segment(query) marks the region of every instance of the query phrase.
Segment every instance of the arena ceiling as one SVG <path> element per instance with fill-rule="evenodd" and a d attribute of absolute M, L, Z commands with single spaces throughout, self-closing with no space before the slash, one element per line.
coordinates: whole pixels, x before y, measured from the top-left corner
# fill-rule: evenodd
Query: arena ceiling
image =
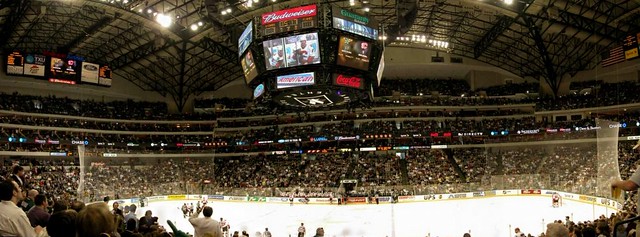
<path fill-rule="evenodd" d="M 559 85 L 561 76 L 595 67 L 601 58 L 601 54 L 613 46 L 618 45 L 625 36 L 640 31 L 640 0 L 516 0 L 510 5 L 501 0 L 353 0 L 339 1 L 257 0 L 251 8 L 236 0 L 0 0 L 0 44 L 4 51 L 17 49 L 29 52 L 54 51 L 82 56 L 89 61 L 111 65 L 117 77 L 130 81 L 144 90 L 154 91 L 173 98 L 179 108 L 183 107 L 188 97 L 207 91 L 215 91 L 230 82 L 243 77 L 237 58 L 236 40 L 240 32 L 251 18 L 265 12 L 312 3 L 329 3 L 374 17 L 381 23 L 390 46 L 427 47 L 427 43 L 396 40 L 402 37 L 423 36 L 427 39 L 449 42 L 449 49 L 441 49 L 453 54 L 475 59 L 507 70 L 521 76 L 530 76 L 547 81 L 552 85 Z M 153 16 L 159 13 L 170 16 L 174 23 L 168 28 L 161 26 Z M 230 14 L 221 14 L 230 9 Z M 190 29 L 196 24 L 197 30 Z"/>

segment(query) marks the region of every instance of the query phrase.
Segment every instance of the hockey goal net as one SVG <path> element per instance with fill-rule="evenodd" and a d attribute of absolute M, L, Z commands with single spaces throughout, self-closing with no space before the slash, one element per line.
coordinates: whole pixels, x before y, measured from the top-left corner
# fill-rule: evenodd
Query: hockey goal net
<path fill-rule="evenodd" d="M 558 207 L 563 205 L 562 200 L 562 199 L 561 195 L 557 194 L 552 194 L 551 199 L 553 207 L 554 206 L 558 206 Z"/>

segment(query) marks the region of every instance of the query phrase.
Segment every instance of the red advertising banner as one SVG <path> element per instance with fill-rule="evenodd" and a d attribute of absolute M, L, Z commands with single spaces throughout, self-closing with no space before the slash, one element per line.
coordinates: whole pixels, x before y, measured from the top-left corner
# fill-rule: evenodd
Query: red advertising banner
<path fill-rule="evenodd" d="M 523 189 L 522 191 L 521 189 L 521 194 L 528 194 L 539 195 L 541 194 L 541 190 L 539 189 Z"/>
<path fill-rule="evenodd" d="M 354 76 L 348 76 L 341 74 L 333 74 L 333 83 L 334 85 L 347 87 L 359 89 L 364 89 L 364 79 L 360 77 Z"/>
<path fill-rule="evenodd" d="M 309 6 L 304 6 L 288 9 L 283 10 L 269 13 L 262 14 L 262 25 L 271 24 L 279 22 L 284 21 L 307 17 L 316 16 L 317 12 L 317 8 L 316 5 L 307 5 Z"/>
<path fill-rule="evenodd" d="M 348 197 L 347 202 L 350 203 L 364 203 L 366 202 L 366 198 L 364 197 Z"/>
<path fill-rule="evenodd" d="M 261 24 L 264 35 L 268 35 L 302 29 L 305 29 L 317 27 L 317 5 L 308 5 L 274 12 L 266 13 L 261 16 Z"/>

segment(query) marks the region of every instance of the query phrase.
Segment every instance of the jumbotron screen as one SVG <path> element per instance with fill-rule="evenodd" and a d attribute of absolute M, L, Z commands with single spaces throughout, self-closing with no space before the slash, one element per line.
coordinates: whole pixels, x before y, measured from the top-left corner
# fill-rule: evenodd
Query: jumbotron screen
<path fill-rule="evenodd" d="M 362 70 L 368 70 L 369 65 L 370 47 L 370 43 L 366 41 L 359 40 L 349 37 L 341 36 L 339 42 L 337 64 Z"/>
<path fill-rule="evenodd" d="M 251 82 L 258 74 L 254 60 L 251 50 L 249 50 L 245 56 L 241 58 L 241 64 L 245 78 L 247 84 Z"/>
<path fill-rule="evenodd" d="M 266 69 L 271 70 L 291 67 L 303 65 L 317 64 L 321 63 L 319 52 L 319 48 L 318 33 L 309 33 L 307 34 L 298 35 L 268 40 L 263 42 Z"/>

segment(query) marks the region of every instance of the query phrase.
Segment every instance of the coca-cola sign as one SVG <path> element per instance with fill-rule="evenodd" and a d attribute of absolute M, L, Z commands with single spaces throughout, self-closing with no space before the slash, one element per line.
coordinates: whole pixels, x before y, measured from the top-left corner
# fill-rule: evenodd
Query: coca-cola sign
<path fill-rule="evenodd" d="M 351 88 L 364 89 L 364 83 L 362 78 L 355 76 L 348 76 L 340 74 L 335 74 L 334 73 L 333 78 L 334 85 L 340 86 L 351 87 Z"/>
<path fill-rule="evenodd" d="M 278 22 L 301 18 L 308 17 L 316 16 L 317 12 L 317 8 L 316 5 L 308 5 L 310 6 L 305 6 L 294 8 L 278 11 L 276 12 L 266 13 L 262 15 L 262 25 L 272 24 Z"/>
<path fill-rule="evenodd" d="M 294 87 L 313 85 L 315 84 L 315 76 L 313 72 L 307 72 L 309 73 L 290 74 L 292 75 L 278 76 L 277 79 L 277 89 L 289 88 Z"/>

